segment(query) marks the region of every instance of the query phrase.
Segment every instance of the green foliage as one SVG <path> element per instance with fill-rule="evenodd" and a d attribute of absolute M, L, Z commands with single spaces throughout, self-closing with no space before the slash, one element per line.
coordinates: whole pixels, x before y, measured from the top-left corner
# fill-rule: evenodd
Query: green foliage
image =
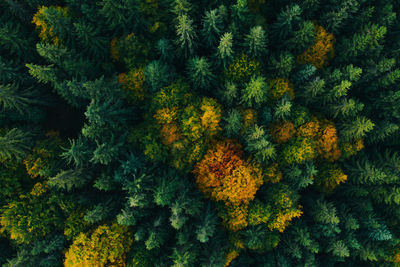
<path fill-rule="evenodd" d="M 299 5 L 295 5 L 291 6 L 286 6 L 286 8 L 281 10 L 281 11 L 278 16 L 277 21 L 271 25 L 272 36 L 277 37 L 280 39 L 285 39 L 291 34 L 292 34 L 294 26 L 300 21 L 300 17 L 299 17 L 302 11 Z"/>
<path fill-rule="evenodd" d="M 222 62 L 225 69 L 229 63 L 230 64 L 232 60 L 234 55 L 233 46 L 233 37 L 232 33 L 228 32 L 225 32 L 221 37 L 219 41 L 219 44 L 217 48 L 217 55 L 218 57 Z"/>
<path fill-rule="evenodd" d="M 400 262 L 400 170 L 400 123 L 399 6 L 396 1 L 316 0 L 291 1 L 243 0 L 227 1 L 191 0 L 65 0 L 6 0 L 0 2 L 0 162 L 0 266 L 177 266 L 221 267 L 250 266 L 397 266 Z"/>
<path fill-rule="evenodd" d="M 16 161 L 22 160 L 29 150 L 31 146 L 30 135 L 29 133 L 26 133 L 19 129 L 15 128 L 9 130 L 3 130 L 2 136 L 0 138 L 0 157 L 1 161 L 10 160 L 18 160 Z"/>
<path fill-rule="evenodd" d="M 229 137 L 233 137 L 238 136 L 239 133 L 242 128 L 242 123 L 243 125 L 242 118 L 243 120 L 242 115 L 239 110 L 235 109 L 231 109 L 223 119 L 225 123 L 223 129 L 224 127 L 225 134 Z"/>
<path fill-rule="evenodd" d="M 245 38 L 245 46 L 248 50 L 250 55 L 254 57 L 261 57 L 266 51 L 266 47 L 267 43 L 266 34 L 264 30 L 261 26 L 257 26 L 252 28 L 251 28 L 249 33 Z"/>
<path fill-rule="evenodd" d="M 244 104 L 249 107 L 259 107 L 262 103 L 266 101 L 267 97 L 266 93 L 268 89 L 268 85 L 264 77 L 260 76 L 253 76 L 248 84 L 247 84 L 242 92 L 242 97 L 241 99 Z"/>
<path fill-rule="evenodd" d="M 55 187 L 59 189 L 63 189 L 69 191 L 75 188 L 80 188 L 84 186 L 88 179 L 86 175 L 81 168 L 76 170 L 72 170 L 64 171 L 53 177 L 48 180 L 48 185 L 52 187 Z"/>
<path fill-rule="evenodd" d="M 209 90 L 209 88 L 214 78 L 214 76 L 212 73 L 211 65 L 210 64 L 205 57 L 196 57 L 194 58 L 189 60 L 188 65 L 188 75 L 190 80 L 194 86 L 196 88 L 205 89 Z"/>
<path fill-rule="evenodd" d="M 147 65 L 144 72 L 145 78 L 146 83 L 149 84 L 150 87 L 153 92 L 156 91 L 162 87 L 167 85 L 171 80 L 173 73 L 171 73 L 171 68 L 167 65 L 159 61 L 153 61 L 148 65 Z"/>
<path fill-rule="evenodd" d="M 365 117 L 357 117 L 352 121 L 343 125 L 343 129 L 342 131 L 343 137 L 347 139 L 348 140 L 354 140 L 359 139 L 363 137 L 374 128 L 375 124 L 372 121 Z"/>
<path fill-rule="evenodd" d="M 194 30 L 193 21 L 189 16 L 185 14 L 183 15 L 178 16 L 178 21 L 176 27 L 176 36 L 177 34 L 176 44 L 180 47 L 180 51 L 187 57 L 191 55 L 196 45 L 195 41 L 197 37 L 197 35 Z"/>
<path fill-rule="evenodd" d="M 17 90 L 17 87 L 10 84 L 4 86 L 0 85 L 0 104 L 4 110 L 15 110 L 22 114 L 28 114 L 29 110 L 31 104 L 38 103 L 39 101 L 34 99 L 37 97 L 34 91 L 21 91 Z"/>
<path fill-rule="evenodd" d="M 1 231 L 7 231 L 11 239 L 12 239 L 19 243 L 29 243 L 44 237 L 56 228 L 62 220 L 58 207 L 54 204 L 48 194 L 39 192 L 35 194 L 33 190 L 30 194 L 25 195 L 21 195 L 19 199 L 10 202 L 4 207 L 0 218 L 1 224 Z"/>
<path fill-rule="evenodd" d="M 221 34 L 223 29 L 223 14 L 220 14 L 219 10 L 217 9 L 212 9 L 214 10 L 206 11 L 204 16 L 203 19 L 203 26 L 201 31 L 202 35 L 202 37 L 206 39 L 206 44 L 211 47 L 215 45 Z"/>
<path fill-rule="evenodd" d="M 276 149 L 274 144 L 270 141 L 263 128 L 257 125 L 253 125 L 255 126 L 249 130 L 246 139 L 246 145 L 245 149 L 254 156 L 256 160 L 260 163 L 266 163 L 270 160 L 276 158 Z"/>

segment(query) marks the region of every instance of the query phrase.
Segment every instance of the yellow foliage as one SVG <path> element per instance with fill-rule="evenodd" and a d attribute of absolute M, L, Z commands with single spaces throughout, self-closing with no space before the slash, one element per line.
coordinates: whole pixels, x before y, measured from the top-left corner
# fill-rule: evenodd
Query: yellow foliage
<path fill-rule="evenodd" d="M 244 132 L 256 123 L 257 119 L 257 114 L 256 110 L 252 109 L 246 109 L 242 111 L 243 125 L 242 132 Z"/>
<path fill-rule="evenodd" d="M 163 12 L 161 12 L 159 2 L 159 0 L 146 0 L 144 1 L 139 1 L 139 9 L 145 16 L 146 14 L 146 19 L 149 23 L 149 32 L 153 34 L 157 32 L 157 30 L 159 34 L 164 33 L 167 28 L 167 27 L 164 22 L 161 21 Z"/>
<path fill-rule="evenodd" d="M 157 107 L 157 108 L 168 107 L 182 106 L 182 102 L 186 100 L 191 100 L 191 95 L 187 92 L 189 89 L 187 84 L 180 80 L 176 81 L 178 82 L 173 83 L 168 86 L 163 88 L 154 96 L 153 101 L 153 105 Z"/>
<path fill-rule="evenodd" d="M 315 146 L 313 140 L 307 139 L 309 138 L 303 138 L 299 137 L 289 144 L 290 145 L 285 146 L 282 152 L 283 159 L 286 163 L 291 164 L 295 163 L 299 164 L 303 163 L 308 160 L 314 159 L 316 155 L 315 152 Z"/>
<path fill-rule="evenodd" d="M 286 93 L 288 93 L 289 97 L 294 100 L 294 94 L 293 85 L 288 79 L 282 78 L 275 78 L 277 79 L 270 80 L 269 83 L 269 96 L 270 94 L 271 99 L 276 100 L 281 98 Z"/>
<path fill-rule="evenodd" d="M 208 136 L 212 136 L 216 135 L 220 130 L 221 132 L 221 126 L 220 128 L 219 123 L 221 119 L 221 114 L 222 110 L 220 105 L 213 99 L 204 97 L 202 100 L 202 104 L 201 104 L 200 108 L 203 113 L 200 118 L 201 119 L 201 123 L 204 128 L 205 132 Z"/>
<path fill-rule="evenodd" d="M 248 223 L 251 225 L 257 225 L 263 223 L 267 223 L 271 217 L 271 213 L 270 206 L 264 204 L 258 201 L 255 201 L 250 204 L 248 219 Z"/>
<path fill-rule="evenodd" d="M 182 133 L 192 141 L 200 139 L 204 130 L 201 124 L 200 114 L 199 113 L 195 106 L 191 105 L 188 105 L 183 111 L 183 116 L 181 117 L 185 118 L 181 121 Z"/>
<path fill-rule="evenodd" d="M 239 204 L 241 203 L 248 204 L 250 200 L 254 199 L 255 194 L 263 182 L 261 170 L 258 166 L 253 165 L 249 162 L 242 159 L 242 150 L 240 145 L 230 140 L 223 142 L 218 142 L 206 152 L 206 154 L 200 162 L 196 164 L 193 171 L 196 176 L 196 181 L 201 191 L 209 197 L 217 201 L 223 201 L 226 203 Z"/>
<path fill-rule="evenodd" d="M 316 38 L 314 44 L 310 47 L 305 50 L 303 54 L 302 54 L 297 57 L 297 61 L 301 64 L 309 63 L 313 65 L 317 68 L 321 68 L 327 64 L 327 60 L 333 58 L 334 54 L 334 48 L 333 44 L 335 43 L 335 39 L 333 34 L 329 33 L 322 27 L 318 25 L 314 25 L 316 34 Z"/>
<path fill-rule="evenodd" d="M 176 123 L 168 123 L 163 125 L 160 131 L 160 135 L 163 143 L 164 144 L 168 146 L 180 139 L 181 139 L 181 134 L 179 129 Z"/>
<path fill-rule="evenodd" d="M 276 142 L 280 144 L 285 143 L 296 133 L 296 131 L 293 123 L 289 121 L 285 121 L 278 124 L 273 125 L 272 128 L 271 133 Z"/>
<path fill-rule="evenodd" d="M 397 248 L 397 249 L 393 251 L 392 255 L 387 261 L 394 263 L 394 266 L 398 267 L 399 265 L 400 267 L 400 251 L 398 247 Z"/>
<path fill-rule="evenodd" d="M 232 261 L 239 256 L 239 252 L 235 249 L 231 249 L 228 253 L 225 258 L 226 258 L 226 261 L 224 267 L 225 267 L 229 266 Z"/>
<path fill-rule="evenodd" d="M 113 61 L 118 61 L 120 59 L 120 55 L 119 51 L 117 47 L 118 40 L 117 38 L 113 38 L 110 43 L 111 59 L 115 60 Z"/>
<path fill-rule="evenodd" d="M 118 81 L 122 86 L 123 89 L 127 92 L 129 96 L 129 100 L 131 100 L 135 103 L 137 103 L 144 100 L 144 85 L 145 77 L 143 72 L 143 68 L 134 68 L 134 69 L 130 71 L 126 74 L 127 73 L 122 73 L 118 75 Z"/>
<path fill-rule="evenodd" d="M 297 128 L 297 135 L 300 136 L 308 138 L 315 138 L 319 131 L 321 126 L 320 127 L 320 122 L 314 117 L 312 120 L 307 123 L 304 124 Z"/>
<path fill-rule="evenodd" d="M 130 235 L 126 226 L 121 226 L 115 223 L 110 226 L 104 225 L 99 226 L 90 236 L 84 233 L 80 233 L 74 240 L 73 243 L 65 254 L 64 267 L 83 267 L 94 266 L 99 267 L 108 266 L 121 267 L 126 266 L 126 257 L 133 242 L 133 240 Z"/>
<path fill-rule="evenodd" d="M 224 206 L 223 210 L 219 212 L 220 217 L 222 218 L 223 224 L 226 227 L 230 230 L 235 232 L 239 230 L 244 229 L 248 224 L 247 220 L 248 214 L 248 204 L 228 204 Z"/>
<path fill-rule="evenodd" d="M 282 212 L 278 213 L 278 214 L 272 222 L 268 224 L 268 228 L 272 231 L 274 230 L 278 230 L 279 232 L 283 232 L 287 226 L 288 226 L 290 221 L 294 218 L 298 218 L 304 213 L 300 210 L 301 206 L 300 205 L 298 209 L 287 209 Z"/>
<path fill-rule="evenodd" d="M 332 162 L 340 158 L 341 154 L 341 152 L 339 148 L 338 139 L 338 138 L 335 126 L 331 123 L 327 121 L 321 127 L 322 130 L 317 140 L 317 150 L 320 155 L 325 159 L 331 162 Z"/>
<path fill-rule="evenodd" d="M 46 19 L 46 13 L 49 8 L 49 7 L 44 6 L 40 6 L 38 10 L 33 17 L 32 22 L 36 27 L 36 29 L 40 31 L 39 36 L 40 39 L 45 42 L 52 43 L 55 45 L 61 44 L 63 42 L 54 34 L 53 29 L 53 27 L 51 27 L 47 24 Z M 69 8 L 65 7 L 56 6 L 55 8 L 59 11 L 62 16 L 67 17 L 68 15 L 68 9 Z"/>
<path fill-rule="evenodd" d="M 228 66 L 227 70 L 225 73 L 228 79 L 230 79 L 236 82 L 243 82 L 248 79 L 253 75 L 260 72 L 261 70 L 261 66 L 260 62 L 250 58 L 248 55 L 242 54 L 240 57 L 236 58 L 234 62 Z"/>
<path fill-rule="evenodd" d="M 30 193 L 31 195 L 35 196 L 39 196 L 43 194 L 47 191 L 48 187 L 46 183 L 47 182 L 39 182 L 35 184 L 32 189 Z"/>
<path fill-rule="evenodd" d="M 344 182 L 346 181 L 348 177 L 337 164 L 324 164 L 320 169 L 319 173 L 318 174 L 315 179 L 315 185 L 322 191 L 328 193 L 332 192 L 339 184 Z"/>
<path fill-rule="evenodd" d="M 271 165 L 263 170 L 264 178 L 264 182 L 278 183 L 282 178 L 284 176 L 279 168 L 278 162 L 277 164 L 276 162 Z"/>
<path fill-rule="evenodd" d="M 40 176 L 44 176 L 49 175 L 51 167 L 53 161 L 58 159 L 58 155 L 61 151 L 62 141 L 59 136 L 59 133 L 54 131 L 50 131 L 45 134 L 47 138 L 42 140 L 38 141 L 30 154 L 26 158 L 23 162 L 28 174 L 33 178 Z"/>
<path fill-rule="evenodd" d="M 345 158 L 349 157 L 356 154 L 359 151 L 364 148 L 363 140 L 362 139 L 358 139 L 352 143 L 343 143 L 341 147 Z"/>
<path fill-rule="evenodd" d="M 187 161 L 191 164 L 200 160 L 202 155 L 204 151 L 205 145 L 201 140 L 199 140 L 192 146 L 187 158 Z"/>
<path fill-rule="evenodd" d="M 24 160 L 24 164 L 26 168 L 27 172 L 32 178 L 36 178 L 40 174 L 40 170 L 42 170 L 48 163 L 48 158 L 51 157 L 49 151 L 43 148 L 41 148 L 35 147 L 32 154 L 28 155 L 26 159 Z"/>
<path fill-rule="evenodd" d="M 164 108 L 157 110 L 155 115 L 154 116 L 155 119 L 157 120 L 158 124 L 167 124 L 171 123 L 177 119 L 178 112 L 178 108 L 177 107 L 167 108 L 169 107 L 165 108 Z"/>

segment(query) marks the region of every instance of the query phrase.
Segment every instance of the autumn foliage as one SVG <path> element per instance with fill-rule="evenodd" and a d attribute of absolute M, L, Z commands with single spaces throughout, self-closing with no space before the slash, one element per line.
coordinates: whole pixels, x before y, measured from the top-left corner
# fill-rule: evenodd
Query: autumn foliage
<path fill-rule="evenodd" d="M 249 202 L 254 199 L 256 193 L 263 182 L 262 174 L 259 167 L 243 159 L 243 153 L 240 145 L 231 140 L 215 143 L 206 153 L 201 161 L 196 164 L 193 171 L 196 177 L 196 181 L 199 188 L 206 196 L 216 201 L 221 201 L 225 204 L 220 211 L 220 215 L 228 229 L 235 231 L 245 228 L 248 224 L 247 219 Z"/>
<path fill-rule="evenodd" d="M 196 177 L 196 181 L 201 191 L 211 198 L 217 201 L 224 201 L 225 203 L 238 204 L 242 203 L 247 204 L 253 199 L 258 189 L 263 183 L 261 171 L 258 167 L 243 159 L 243 153 L 240 145 L 231 140 L 216 143 L 213 147 L 208 150 L 202 160 L 196 164 L 193 171 Z"/>
<path fill-rule="evenodd" d="M 133 240 L 128 231 L 127 227 L 114 224 L 110 225 L 112 226 L 104 225 L 99 226 L 92 234 L 80 233 L 74 240 L 72 244 L 65 255 L 64 267 L 77 267 L 96 266 L 100 267 L 107 266 L 121 267 L 126 266 L 126 260 L 127 254 L 130 250 Z"/>
<path fill-rule="evenodd" d="M 318 188 L 322 191 L 328 193 L 332 192 L 340 183 L 342 183 L 346 181 L 348 177 L 339 166 L 340 165 L 334 164 L 323 164 L 325 165 L 321 166 L 321 170 L 318 174 L 315 179 L 315 183 Z"/>
<path fill-rule="evenodd" d="M 326 122 L 322 124 L 321 131 L 319 134 L 319 138 L 317 140 L 317 150 L 320 155 L 325 159 L 331 162 L 332 162 L 340 158 L 341 154 L 341 152 L 339 148 L 338 138 L 335 126 L 331 123 L 327 121 Z"/>
<path fill-rule="evenodd" d="M 277 79 L 270 80 L 269 83 L 269 94 L 271 99 L 274 100 L 280 99 L 282 97 L 286 94 L 292 99 L 294 99 L 294 92 L 293 85 L 288 79 L 280 78 L 275 78 Z"/>
<path fill-rule="evenodd" d="M 145 78 L 143 72 L 143 68 L 134 68 L 134 69 L 130 71 L 127 73 L 122 73 L 118 75 L 118 81 L 122 86 L 122 87 L 128 95 L 128 99 L 134 103 L 139 103 L 144 100 L 144 84 Z"/>
<path fill-rule="evenodd" d="M 293 137 L 296 132 L 296 130 L 293 123 L 289 121 L 285 121 L 278 124 L 273 125 L 272 128 L 271 133 L 276 142 L 281 144 L 284 143 L 285 143 L 290 140 L 289 139 Z"/>
<path fill-rule="evenodd" d="M 227 78 L 233 81 L 238 82 L 244 82 L 248 80 L 253 75 L 260 73 L 261 69 L 261 65 L 260 62 L 250 58 L 247 54 L 243 54 L 238 57 L 237 57 L 233 63 L 228 66 L 226 73 Z"/>
<path fill-rule="evenodd" d="M 317 68 L 321 68 L 326 65 L 329 59 L 333 58 L 334 53 L 334 49 L 333 45 L 335 41 L 333 34 L 327 32 L 323 27 L 318 25 L 314 25 L 316 34 L 316 38 L 314 44 L 310 47 L 305 50 L 303 54 L 302 54 L 297 57 L 297 61 L 302 64 L 309 63 L 313 65 Z"/>
<path fill-rule="evenodd" d="M 69 15 L 68 12 L 68 8 L 64 7 L 57 6 L 55 7 L 51 7 L 41 6 L 33 17 L 32 22 L 36 27 L 36 29 L 40 31 L 39 35 L 40 39 L 44 42 L 53 43 L 54 45 L 58 45 L 62 43 L 62 40 L 57 36 L 55 34 L 53 30 L 53 27 L 48 24 L 47 18 L 49 9 L 55 9 L 58 11 L 58 15 L 61 16 L 66 17 Z"/>

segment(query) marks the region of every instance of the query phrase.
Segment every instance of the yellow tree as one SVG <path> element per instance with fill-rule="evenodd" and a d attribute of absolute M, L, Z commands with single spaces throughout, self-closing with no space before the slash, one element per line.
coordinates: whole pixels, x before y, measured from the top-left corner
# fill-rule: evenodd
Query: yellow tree
<path fill-rule="evenodd" d="M 76 237 L 66 253 L 65 256 L 64 267 L 81 267 L 94 266 L 99 267 L 108 266 L 121 267 L 126 266 L 126 260 L 127 254 L 130 250 L 133 241 L 127 227 L 115 223 L 110 226 L 106 225 L 101 225 L 90 235 L 85 233 L 81 233 Z"/>
<path fill-rule="evenodd" d="M 334 55 L 334 48 L 333 44 L 335 43 L 335 39 L 333 34 L 329 33 L 322 27 L 318 25 L 314 25 L 316 36 L 314 44 L 310 47 L 305 50 L 303 54 L 302 54 L 297 57 L 297 61 L 302 64 L 309 63 L 313 65 L 317 68 L 321 68 L 325 66 L 328 60 L 332 59 Z"/>

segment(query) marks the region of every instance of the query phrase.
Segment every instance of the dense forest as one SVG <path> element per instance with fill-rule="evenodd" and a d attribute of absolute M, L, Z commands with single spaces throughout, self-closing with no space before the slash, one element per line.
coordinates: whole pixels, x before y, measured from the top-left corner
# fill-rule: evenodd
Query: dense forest
<path fill-rule="evenodd" d="M 0 265 L 6 267 L 87 267 L 118 266 L 141 267 L 267 267 L 400 266 L 400 17 L 400 2 L 395 0 L 48 0 L 1 0 L 0 8 Z"/>

